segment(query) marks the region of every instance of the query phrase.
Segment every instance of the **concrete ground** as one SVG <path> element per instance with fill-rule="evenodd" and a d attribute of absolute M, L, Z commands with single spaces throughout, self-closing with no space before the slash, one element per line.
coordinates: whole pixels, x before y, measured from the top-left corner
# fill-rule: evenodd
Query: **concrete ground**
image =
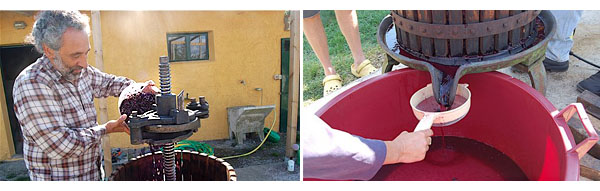
<path fill-rule="evenodd" d="M 266 181 L 264 180 L 273 181 L 296 181 L 300 180 L 299 165 L 295 164 L 294 172 L 287 171 L 287 162 L 280 162 L 268 164 L 251 166 L 235 169 L 238 181 Z"/>
<path fill-rule="evenodd" d="M 243 157 L 227 159 L 225 161 L 231 164 L 236 173 L 238 181 L 296 181 L 300 180 L 299 164 L 295 163 L 295 167 L 293 172 L 287 171 L 287 161 L 285 158 L 286 133 L 279 133 L 280 137 L 280 141 L 276 143 L 266 141 L 263 146 L 253 154 Z M 254 149 L 258 145 L 260 144 L 260 139 L 254 134 L 247 134 L 246 139 L 243 144 L 237 145 L 235 140 L 219 140 L 205 141 L 214 148 L 215 156 L 222 157 L 242 154 Z"/>
<path fill-rule="evenodd" d="M 0 161 L 0 181 L 24 181 L 29 180 L 29 176 L 28 176 L 24 161 L 21 158 L 20 160 Z"/>
<path fill-rule="evenodd" d="M 546 98 L 559 110 L 571 103 L 577 102 L 577 97 L 580 93 L 576 91 L 576 84 L 599 71 L 599 69 L 581 61 L 571 55 L 570 60 L 570 66 L 568 72 L 558 73 L 548 73 L 546 82 L 547 88 Z M 584 11 L 583 16 L 577 27 L 574 39 L 574 46 L 572 49 L 573 52 L 581 57 L 600 66 L 600 54 L 597 53 L 600 48 L 600 20 L 596 19 L 600 17 L 600 11 Z M 343 87 L 339 90 L 331 94 L 313 102 L 308 102 L 303 104 L 303 110 L 314 113 L 314 111 L 342 92 L 364 81 L 380 74 L 380 71 L 356 80 Z M 600 160 L 586 154 L 579 163 L 582 164 L 600 171 Z M 505 68 L 498 71 L 512 76 L 530 85 L 530 82 L 527 73 L 515 73 L 509 68 Z M 600 120 L 590 115 L 589 115 L 593 125 L 596 129 L 600 129 Z M 404 68 L 407 66 L 400 65 L 394 67 L 394 70 Z M 581 180 L 590 180 L 582 177 Z"/>

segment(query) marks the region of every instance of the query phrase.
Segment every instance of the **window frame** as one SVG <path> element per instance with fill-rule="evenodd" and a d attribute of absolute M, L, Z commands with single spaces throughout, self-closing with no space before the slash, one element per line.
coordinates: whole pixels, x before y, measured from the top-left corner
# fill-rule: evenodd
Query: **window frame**
<path fill-rule="evenodd" d="M 167 33 L 167 38 L 166 36 L 169 61 L 170 62 L 178 62 L 193 61 L 197 61 L 210 60 L 210 48 L 209 43 L 210 41 L 208 32 L 190 32 L 186 33 Z M 185 44 L 184 44 L 186 51 L 186 59 L 171 60 L 172 56 L 171 48 L 172 48 L 171 43 L 169 39 L 171 37 L 183 37 L 181 36 L 185 37 Z M 206 48 L 206 58 L 191 58 L 191 48 L 192 50 L 191 39 L 195 36 L 200 36 L 197 38 L 201 38 L 201 36 L 205 36 L 206 40 L 205 46 Z"/>

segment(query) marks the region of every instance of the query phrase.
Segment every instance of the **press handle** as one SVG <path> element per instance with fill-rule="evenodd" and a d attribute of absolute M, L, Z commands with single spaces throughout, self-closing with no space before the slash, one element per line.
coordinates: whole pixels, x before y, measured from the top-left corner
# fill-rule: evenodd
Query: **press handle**
<path fill-rule="evenodd" d="M 439 114 L 429 113 L 425 113 L 424 116 L 419 122 L 413 132 L 429 129 L 430 129 L 432 125 L 434 120 L 435 120 L 438 115 Z"/>
<path fill-rule="evenodd" d="M 594 145 L 599 139 L 598 135 L 595 130 L 587 114 L 584 109 L 583 105 L 580 103 L 572 103 L 553 116 L 556 118 L 562 116 L 567 123 L 571 117 L 577 112 L 580 120 L 588 135 L 589 136 L 574 147 L 567 151 L 571 153 L 573 152 L 577 152 L 579 158 L 581 159 Z"/>

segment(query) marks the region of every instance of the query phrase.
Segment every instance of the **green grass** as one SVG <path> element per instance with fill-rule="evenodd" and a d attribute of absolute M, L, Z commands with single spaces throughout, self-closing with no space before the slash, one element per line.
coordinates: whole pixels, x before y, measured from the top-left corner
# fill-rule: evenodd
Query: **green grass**
<path fill-rule="evenodd" d="M 340 30 L 336 20 L 334 11 L 321 11 L 320 14 L 328 41 L 330 57 L 332 63 L 337 73 L 341 76 L 343 85 L 345 85 L 357 79 L 350 71 L 350 67 L 353 62 L 350 50 L 343 35 Z M 357 11 L 362 47 L 367 59 L 371 60 L 375 67 L 380 67 L 384 53 L 378 46 L 376 36 L 378 26 L 381 21 L 391 11 Z M 323 93 L 322 81 L 324 77 L 323 69 L 306 38 L 304 36 L 303 61 L 303 89 L 304 101 L 320 99 Z"/>

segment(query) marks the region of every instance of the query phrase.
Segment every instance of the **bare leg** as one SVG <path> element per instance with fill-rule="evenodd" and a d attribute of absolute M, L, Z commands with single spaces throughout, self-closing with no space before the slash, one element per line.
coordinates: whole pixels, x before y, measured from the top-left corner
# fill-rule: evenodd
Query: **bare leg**
<path fill-rule="evenodd" d="M 358 22 L 357 18 L 356 11 L 352 10 L 335 10 L 336 18 L 341 31 L 343 34 L 348 44 L 352 54 L 354 61 L 354 67 L 357 67 L 366 59 L 362 50 L 360 36 Z"/>
<path fill-rule="evenodd" d="M 308 41 L 316 55 L 323 67 L 326 76 L 336 74 L 336 72 L 332 65 L 330 60 L 327 41 L 321 18 L 318 12 L 316 15 L 308 18 L 304 18 L 303 21 L 304 33 Z"/>

